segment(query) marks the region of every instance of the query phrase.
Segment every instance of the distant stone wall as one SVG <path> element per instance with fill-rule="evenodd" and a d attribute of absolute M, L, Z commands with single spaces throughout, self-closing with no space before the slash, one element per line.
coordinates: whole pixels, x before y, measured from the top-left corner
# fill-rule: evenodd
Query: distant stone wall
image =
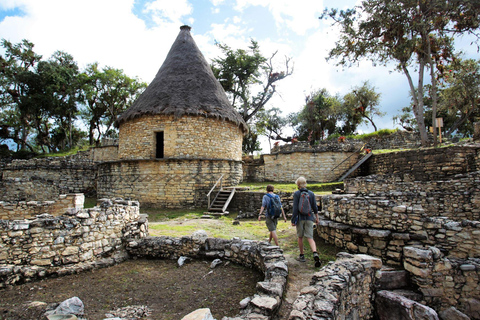
<path fill-rule="evenodd" d="M 243 160 L 243 181 L 250 182 L 265 182 L 265 172 L 264 159 L 262 154 L 259 159 L 254 159 L 253 156 L 244 156 L 242 160 Z"/>
<path fill-rule="evenodd" d="M 96 189 L 97 170 L 96 163 L 90 160 L 78 160 L 65 157 L 43 158 L 27 160 L 14 160 L 4 166 L 2 173 L 2 179 L 0 179 L 0 200 L 5 201 L 35 200 L 40 201 L 51 200 L 57 198 L 59 194 L 76 193 L 88 193 Z"/>
<path fill-rule="evenodd" d="M 233 211 L 242 212 L 242 215 L 246 217 L 258 216 L 262 203 L 263 196 L 265 195 L 266 191 L 237 191 L 230 204 L 228 208 L 229 211 Z M 276 190 L 275 193 L 279 195 L 281 199 L 282 205 L 287 216 L 289 216 L 292 214 L 293 202 L 293 193 L 278 192 Z M 321 201 L 322 197 L 320 195 L 316 195 L 317 205 L 320 210 L 322 204 Z"/>
<path fill-rule="evenodd" d="M 127 243 L 127 250 L 131 256 L 170 259 L 177 259 L 181 256 L 204 259 L 224 259 L 262 272 L 265 277 L 263 281 L 257 283 L 257 293 L 252 297 L 248 297 L 240 302 L 241 309 L 240 314 L 233 318 L 223 317 L 224 320 L 257 319 L 271 319 L 281 305 L 287 279 L 288 271 L 286 260 L 280 248 L 276 246 L 272 246 L 265 242 L 235 239 L 230 240 L 214 238 L 209 238 L 204 231 L 197 231 L 191 236 L 185 236 L 181 238 L 163 237 L 148 237 L 138 240 L 132 240 Z"/>
<path fill-rule="evenodd" d="M 235 123 L 212 118 L 197 116 L 183 116 L 177 119 L 173 116 L 159 115 L 153 116 L 149 115 L 122 123 L 119 129 L 119 159 L 156 159 L 156 132 L 164 132 L 164 158 L 215 159 L 242 161 L 242 146 L 243 132 Z"/>
<path fill-rule="evenodd" d="M 427 181 L 441 180 L 453 175 L 476 171 L 480 170 L 480 145 L 473 145 L 471 146 L 459 146 L 401 151 L 383 154 L 374 154 L 362 167 L 362 175 L 385 174 L 409 174 L 414 180 Z"/>
<path fill-rule="evenodd" d="M 97 191 L 98 197 L 112 198 L 117 197 L 127 198 L 138 201 L 144 206 L 153 206 L 168 208 L 195 207 L 197 202 L 205 202 L 207 191 L 201 196 L 195 191 L 200 190 L 204 191 L 213 186 L 223 173 L 223 186 L 235 186 L 240 182 L 242 174 L 241 161 L 224 161 L 204 159 L 200 160 L 192 159 L 159 159 L 157 160 L 146 160 L 140 161 L 130 160 L 102 163 L 98 165 L 98 174 Z M 203 197 L 197 200 L 199 196 Z"/>
<path fill-rule="evenodd" d="M 118 160 L 118 145 L 112 145 L 110 146 L 104 146 L 92 148 L 93 152 L 93 160 L 97 162 L 112 161 Z"/>
<path fill-rule="evenodd" d="M 399 204 L 405 207 L 423 208 L 414 212 L 422 215 L 413 219 L 418 220 L 428 217 L 445 217 L 454 221 L 471 220 L 480 220 L 480 170 L 471 173 L 454 175 L 449 179 L 430 181 L 414 181 L 410 174 L 400 175 L 373 175 L 349 180 L 345 185 L 345 193 L 354 194 L 365 203 L 364 212 L 356 210 L 355 219 L 363 220 L 363 224 L 375 215 L 379 225 L 398 224 L 394 221 L 401 219 L 397 216 L 387 215 Z M 369 213 L 368 201 L 375 201 L 380 204 L 384 205 L 385 209 L 378 213 Z M 333 220 L 340 222 L 346 222 L 342 217 L 329 217 Z M 346 212 L 348 208 L 342 208 L 341 212 Z M 375 194 L 375 197 L 367 197 L 371 194 Z M 385 201 L 376 201 L 383 197 Z M 412 220 L 407 224 L 412 225 Z"/>
<path fill-rule="evenodd" d="M 98 206 L 90 209 L 72 210 L 66 214 L 56 217 L 46 214 L 38 216 L 34 219 L 14 221 L 10 220 L 0 220 L 0 287 L 6 286 L 52 275 L 62 275 L 116 263 L 128 257 L 122 242 L 129 238 L 142 238 L 148 234 L 148 225 L 146 219 L 140 216 L 138 203 L 120 200 L 112 201 L 106 199 Z"/>
<path fill-rule="evenodd" d="M 357 163 L 361 155 L 356 153 L 342 152 L 322 152 L 318 153 L 306 152 L 295 152 L 291 153 L 282 153 L 267 155 L 263 155 L 264 163 L 264 181 L 286 182 L 293 183 L 298 177 L 303 176 L 310 182 L 330 182 L 335 181 L 352 166 Z"/>
<path fill-rule="evenodd" d="M 68 192 L 65 188 L 60 188 L 57 182 L 33 176 L 29 179 L 25 178 L 13 178 L 0 180 L 0 201 L 50 201 L 57 198 L 61 194 Z"/>
<path fill-rule="evenodd" d="M 292 305 L 292 310 L 288 319 L 293 320 L 316 319 L 330 319 L 334 320 L 353 319 L 372 319 L 374 315 L 374 307 L 376 272 L 382 267 L 382 263 L 379 259 L 365 255 L 351 255 L 344 253 L 339 253 L 335 262 L 331 262 L 319 271 L 315 273 L 309 285 L 301 290 L 300 294 Z"/>
<path fill-rule="evenodd" d="M 303 152 L 356 152 L 362 147 L 368 148 L 374 150 L 389 149 L 415 149 L 421 147 L 421 140 L 418 133 L 398 130 L 390 134 L 377 135 L 363 140 L 351 139 L 347 139 L 343 142 L 339 142 L 338 139 L 326 140 L 321 141 L 312 146 L 307 142 L 302 142 L 290 143 L 273 147 L 270 152 L 273 154 L 280 153 Z M 432 141 L 433 137 L 429 134 L 429 140 Z"/>
<path fill-rule="evenodd" d="M 65 214 L 70 209 L 76 211 L 83 209 L 85 196 L 82 194 L 68 194 L 66 195 L 60 195 L 57 200 L 51 201 L 0 201 L 0 220 L 14 220 L 33 219 L 36 215 L 47 214 L 54 216 L 59 216 Z"/>

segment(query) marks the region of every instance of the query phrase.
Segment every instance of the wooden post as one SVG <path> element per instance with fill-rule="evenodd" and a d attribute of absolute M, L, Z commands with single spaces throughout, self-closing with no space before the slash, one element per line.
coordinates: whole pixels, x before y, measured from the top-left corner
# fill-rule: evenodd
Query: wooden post
<path fill-rule="evenodd" d="M 436 118 L 436 127 L 438 128 L 439 132 L 439 141 L 441 145 L 442 142 L 442 134 L 441 129 L 443 126 L 443 118 Z"/>

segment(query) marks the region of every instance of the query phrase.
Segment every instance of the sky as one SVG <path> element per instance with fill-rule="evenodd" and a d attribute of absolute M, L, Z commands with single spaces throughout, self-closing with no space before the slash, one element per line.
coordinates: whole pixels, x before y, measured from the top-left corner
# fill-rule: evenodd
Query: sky
<path fill-rule="evenodd" d="M 122 70 L 130 77 L 136 77 L 147 83 L 151 82 L 162 64 L 182 25 L 192 26 L 191 34 L 208 62 L 222 55 L 215 42 L 224 43 L 234 49 L 247 47 L 251 38 L 257 41 L 264 56 L 269 57 L 277 51 L 274 62 L 279 71 L 284 71 L 285 57 L 289 57 L 293 63 L 294 71 L 292 75 L 276 83 L 277 95 L 268 103 L 267 108 L 276 107 L 282 110 L 282 115 L 300 111 L 305 102 L 305 97 L 314 90 L 325 88 L 333 95 L 338 94 L 342 96 L 367 80 L 381 95 L 379 109 L 387 115 L 373 119 L 379 129 L 399 128 L 393 122 L 392 117 L 400 114 L 403 107 L 409 105 L 410 98 L 407 80 L 403 74 L 393 71 L 393 67 L 375 67 L 368 60 L 349 68 L 336 67 L 334 62 L 325 59 L 338 36 L 338 30 L 328 21 L 318 19 L 325 8 L 351 9 L 358 1 L 351 0 L 149 0 L 0 0 L 0 38 L 16 43 L 26 39 L 34 43 L 34 51 L 47 59 L 56 51 L 63 51 L 72 55 L 81 69 L 94 62 Z M 466 38 L 458 44 L 470 56 L 480 58 L 476 49 Z M 374 131 L 372 125 L 361 125 L 359 132 L 365 133 Z M 268 153 L 268 143 L 262 140 L 263 153 Z"/>

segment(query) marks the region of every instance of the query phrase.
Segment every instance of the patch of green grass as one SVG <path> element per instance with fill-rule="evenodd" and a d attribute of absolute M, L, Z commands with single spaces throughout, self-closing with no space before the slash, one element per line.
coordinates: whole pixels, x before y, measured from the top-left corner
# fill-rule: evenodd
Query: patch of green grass
<path fill-rule="evenodd" d="M 91 208 L 95 207 L 97 203 L 97 199 L 95 198 L 85 197 L 84 206 L 84 208 Z"/>
<path fill-rule="evenodd" d="M 240 187 L 245 187 L 252 191 L 259 191 L 266 192 L 267 185 L 271 184 L 275 187 L 275 192 L 281 192 L 292 193 L 299 189 L 298 188 L 295 183 L 284 183 L 262 182 L 249 182 L 247 183 L 242 183 L 237 186 Z M 308 189 L 314 192 L 322 192 L 329 193 L 337 189 L 343 189 L 344 185 L 343 182 L 331 182 L 329 183 L 308 183 L 307 186 Z"/>
<path fill-rule="evenodd" d="M 170 220 L 175 219 L 195 219 L 200 217 L 204 214 L 205 210 L 203 209 L 181 209 L 147 208 L 142 208 L 141 206 L 140 212 L 143 214 L 148 214 L 148 218 L 149 222 L 154 222 Z"/>
<path fill-rule="evenodd" d="M 54 157 L 61 157 L 74 155 L 81 151 L 85 151 L 92 147 L 90 146 L 85 146 L 81 147 L 76 147 L 72 149 L 53 153 L 46 153 L 38 155 L 37 158 Z"/>
<path fill-rule="evenodd" d="M 348 139 L 363 140 L 367 140 L 371 138 L 376 136 L 381 137 L 392 134 L 399 130 L 400 129 L 382 129 L 375 132 L 356 135 L 350 135 L 344 136 Z M 342 135 L 337 133 L 338 134 L 332 134 L 326 139 L 331 140 L 336 140 Z"/>

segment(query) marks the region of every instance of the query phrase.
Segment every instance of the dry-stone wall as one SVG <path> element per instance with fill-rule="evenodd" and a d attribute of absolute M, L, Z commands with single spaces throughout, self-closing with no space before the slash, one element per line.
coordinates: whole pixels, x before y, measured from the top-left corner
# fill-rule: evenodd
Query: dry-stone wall
<path fill-rule="evenodd" d="M 129 201 L 104 199 L 99 206 L 90 209 L 70 210 L 62 216 L 55 217 L 47 214 L 39 215 L 35 219 L 23 220 L 0 220 L 0 287 L 53 275 L 62 275 L 102 266 L 118 263 L 128 257 L 123 242 L 128 238 L 141 238 L 146 236 L 148 232 L 147 220 L 140 215 L 138 203 Z"/>
<path fill-rule="evenodd" d="M 447 257 L 436 247 L 427 247 L 404 247 L 404 254 L 405 258 L 404 265 L 405 269 L 410 272 L 412 281 L 423 295 L 423 303 L 433 307 L 438 310 L 446 310 L 451 306 L 456 306 L 458 310 L 469 316 L 473 319 L 479 319 L 478 309 L 480 298 L 480 286 L 479 282 L 480 274 L 480 258 L 459 258 Z"/>
<path fill-rule="evenodd" d="M 98 165 L 98 172 L 97 193 L 99 197 L 111 198 L 118 197 L 127 198 L 141 202 L 143 207 L 154 206 L 169 208 L 194 207 L 198 201 L 205 201 L 207 192 L 199 199 L 198 189 L 205 191 L 205 186 L 213 186 L 223 173 L 223 186 L 231 186 L 239 183 L 242 175 L 242 165 L 240 161 L 231 161 L 184 159 L 161 159 L 157 160 L 128 160 L 102 163 Z"/>
<path fill-rule="evenodd" d="M 477 144 L 470 146 L 459 146 L 430 149 L 422 149 L 406 151 L 401 151 L 383 154 L 376 154 L 367 161 L 362 167 L 362 175 L 385 174 L 409 174 L 415 181 L 427 181 L 442 180 L 456 174 L 461 174 L 480 170 L 480 148 Z"/>
<path fill-rule="evenodd" d="M 156 159 L 156 139 L 155 132 L 164 132 L 164 158 L 217 159 L 224 159 L 241 161 L 242 153 L 242 142 L 243 134 L 241 130 L 235 123 L 228 121 L 219 121 L 219 119 L 196 116 L 184 116 L 177 118 L 172 115 L 150 115 L 122 123 L 119 129 L 119 147 L 118 154 L 120 159 Z"/>
<path fill-rule="evenodd" d="M 265 277 L 263 281 L 257 283 L 257 293 L 252 297 L 248 297 L 240 302 L 241 311 L 239 315 L 233 318 L 222 318 L 225 320 L 230 319 L 234 320 L 247 319 L 270 319 L 280 307 L 286 284 L 288 269 L 282 250 L 276 246 L 272 246 L 266 242 L 261 242 L 249 240 L 242 240 L 235 238 L 231 240 L 213 238 L 209 238 L 204 231 L 197 231 L 191 236 L 185 236 L 181 238 L 161 237 L 148 237 L 137 240 L 132 240 L 127 243 L 127 251 L 133 256 L 172 259 L 177 259 L 182 256 L 203 259 L 225 259 L 247 267 L 253 268 L 264 273 Z"/>
<path fill-rule="evenodd" d="M 0 219 L 5 220 L 18 220 L 35 218 L 36 215 L 47 214 L 54 216 L 58 216 L 64 214 L 68 209 L 77 210 L 84 208 L 84 202 L 85 198 L 84 194 L 68 194 L 66 195 L 61 195 L 54 201 L 0 201 Z"/>
<path fill-rule="evenodd" d="M 294 152 L 290 153 L 283 153 L 263 155 L 264 163 L 264 181 L 286 182 L 293 183 L 299 176 L 303 176 L 310 182 L 331 182 L 336 180 L 359 160 L 361 155 L 354 152 L 321 152 L 317 153 L 309 152 Z"/>
<path fill-rule="evenodd" d="M 315 273 L 309 286 L 302 289 L 299 295 L 293 304 L 289 319 L 293 320 L 316 319 L 330 319 L 334 320 L 353 319 L 371 319 L 374 314 L 374 307 L 376 272 L 382 267 L 382 263 L 380 259 L 365 255 L 352 255 L 344 253 L 339 253 L 335 262 L 331 262 L 319 271 Z"/>
<path fill-rule="evenodd" d="M 14 160 L 4 166 L 2 173 L 2 179 L 0 179 L 0 200 L 7 201 L 34 200 L 38 201 L 51 200 L 57 198 L 59 194 L 76 193 L 88 193 L 96 190 L 97 166 L 92 160 L 77 160 L 66 157 L 59 157 L 57 158 L 45 158 L 25 160 Z"/>
<path fill-rule="evenodd" d="M 384 157 L 385 166 L 395 168 L 395 160 L 402 159 L 410 169 L 391 175 L 378 175 L 346 180 L 345 193 L 323 197 L 322 218 L 317 228 L 319 235 L 328 242 L 354 253 L 368 254 L 381 258 L 386 264 L 404 268 L 412 277 L 413 282 L 423 295 L 422 301 L 437 311 L 443 312 L 452 306 L 475 319 L 480 317 L 471 315 L 473 310 L 480 307 L 480 283 L 478 275 L 480 254 L 480 178 L 478 145 L 469 147 L 456 147 L 431 150 L 431 154 L 418 150 L 401 153 L 402 157 L 395 155 L 390 158 Z"/>

